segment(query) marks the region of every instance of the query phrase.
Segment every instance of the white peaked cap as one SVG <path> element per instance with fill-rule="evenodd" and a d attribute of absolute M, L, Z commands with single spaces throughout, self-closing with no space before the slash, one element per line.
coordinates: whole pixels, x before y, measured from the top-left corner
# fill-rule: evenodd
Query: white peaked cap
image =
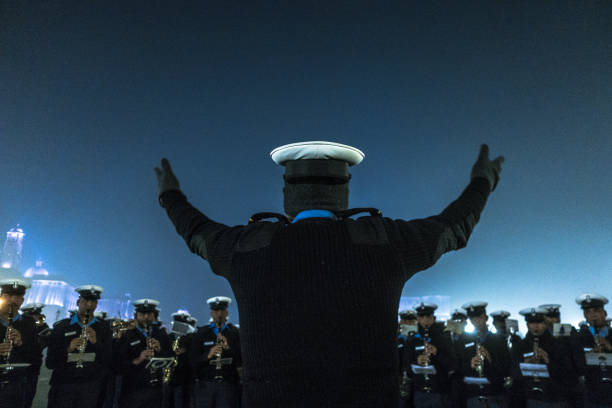
<path fill-rule="evenodd" d="M 357 165 L 364 159 L 365 155 L 362 151 L 356 148 L 338 143 L 323 141 L 311 141 L 288 144 L 275 148 L 270 154 L 271 158 L 277 165 L 283 165 L 286 161 L 309 159 L 333 159 L 347 162 L 350 166 Z"/>

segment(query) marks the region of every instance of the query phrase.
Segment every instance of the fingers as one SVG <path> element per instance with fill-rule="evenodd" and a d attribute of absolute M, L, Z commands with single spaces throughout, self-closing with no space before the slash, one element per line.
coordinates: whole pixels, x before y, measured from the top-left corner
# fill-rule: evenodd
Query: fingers
<path fill-rule="evenodd" d="M 172 173 L 172 170 L 169 161 L 165 158 L 163 158 L 161 163 L 162 165 L 163 170 L 166 172 Z"/>
<path fill-rule="evenodd" d="M 488 160 L 489 154 L 489 148 L 487 144 L 482 144 L 480 148 L 480 150 L 478 158 L 479 161 Z"/>

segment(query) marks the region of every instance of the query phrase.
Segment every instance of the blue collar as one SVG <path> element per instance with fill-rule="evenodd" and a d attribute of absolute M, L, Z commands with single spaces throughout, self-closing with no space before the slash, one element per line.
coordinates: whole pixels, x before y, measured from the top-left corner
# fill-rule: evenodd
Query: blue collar
<path fill-rule="evenodd" d="M 147 331 L 143 329 L 139 326 L 137 325 L 136 327 L 141 334 L 146 338 L 148 338 Z M 151 327 L 151 336 L 152 338 L 153 330 L 155 328 Z"/>
<path fill-rule="evenodd" d="M 216 335 L 217 335 L 221 332 L 227 327 L 228 323 L 226 322 L 223 327 L 222 327 L 220 331 L 219 329 L 215 324 L 213 321 L 210 325 L 210 326 L 213 330 L 215 334 Z"/>
<path fill-rule="evenodd" d="M 324 218 L 337 219 L 334 213 L 328 210 L 314 209 L 306 210 L 302 211 L 293 219 L 292 223 L 305 219 L 310 218 Z"/>
<path fill-rule="evenodd" d="M 70 325 L 78 324 L 81 327 L 85 326 L 78 320 L 78 314 L 74 314 L 71 319 L 70 321 Z M 95 316 L 91 321 L 86 324 L 86 326 L 90 326 L 94 324 L 97 320 Z"/>
<path fill-rule="evenodd" d="M 21 314 L 18 313 L 12 320 L 13 323 L 19 320 L 21 320 Z M 0 322 L 3 326 L 8 327 L 8 322 L 7 322 L 2 319 L 0 319 Z"/>
<path fill-rule="evenodd" d="M 603 338 L 607 338 L 609 333 L 609 328 L 607 325 L 599 330 L 598 335 Z M 590 325 L 589 330 L 594 337 L 595 335 L 595 328 L 591 326 Z"/>

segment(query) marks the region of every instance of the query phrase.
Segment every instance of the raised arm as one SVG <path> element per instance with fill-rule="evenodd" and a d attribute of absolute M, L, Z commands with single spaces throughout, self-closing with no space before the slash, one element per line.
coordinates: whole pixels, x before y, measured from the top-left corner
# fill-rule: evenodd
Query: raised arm
<path fill-rule="evenodd" d="M 167 159 L 162 159 L 161 168 L 156 167 L 155 172 L 157 176 L 159 192 L 159 203 L 166 211 L 177 231 L 183 238 L 192 252 L 196 253 L 210 262 L 214 272 L 225 276 L 226 263 L 224 260 L 226 251 L 218 246 L 213 260 L 211 252 L 217 241 L 226 242 L 220 238 L 233 229 L 225 225 L 216 222 L 208 218 L 189 203 L 180 189 L 178 180 L 174 174 Z M 232 254 L 228 253 L 227 258 Z"/>
<path fill-rule="evenodd" d="M 487 145 L 482 145 L 477 160 L 472 169 L 470 183 L 460 196 L 438 215 L 422 219 L 408 221 L 398 220 L 387 224 L 387 231 L 391 240 L 403 261 L 406 279 L 416 272 L 432 266 L 444 253 L 465 247 L 475 225 L 478 221 L 489 194 L 496 187 L 504 158 L 500 156 L 494 160 L 489 160 L 489 150 Z"/>

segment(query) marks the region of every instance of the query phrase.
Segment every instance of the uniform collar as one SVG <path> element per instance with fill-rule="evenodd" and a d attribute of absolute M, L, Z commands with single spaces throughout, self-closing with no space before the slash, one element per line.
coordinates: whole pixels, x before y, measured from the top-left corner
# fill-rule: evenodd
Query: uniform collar
<path fill-rule="evenodd" d="M 89 321 L 86 325 L 82 324 L 78 319 L 78 314 L 74 314 L 71 319 L 70 322 L 71 325 L 77 324 L 81 327 L 86 326 L 90 326 L 94 324 L 97 320 L 96 317 L 95 317 Z"/>
<path fill-rule="evenodd" d="M 332 212 L 328 210 L 316 209 L 312 209 L 308 210 L 304 210 L 297 214 L 292 223 L 305 219 L 310 218 L 324 218 L 337 219 L 336 215 Z"/>
<path fill-rule="evenodd" d="M 598 330 L 598 335 L 603 338 L 607 338 L 609 333 L 609 326 L 605 326 Z M 589 330 L 594 337 L 595 335 L 595 328 L 591 326 L 589 326 Z"/>
<path fill-rule="evenodd" d="M 21 314 L 18 313 L 12 320 L 13 323 L 19 320 L 21 320 Z M 7 322 L 0 318 L 0 322 L 3 326 L 8 327 L 8 322 Z"/>

